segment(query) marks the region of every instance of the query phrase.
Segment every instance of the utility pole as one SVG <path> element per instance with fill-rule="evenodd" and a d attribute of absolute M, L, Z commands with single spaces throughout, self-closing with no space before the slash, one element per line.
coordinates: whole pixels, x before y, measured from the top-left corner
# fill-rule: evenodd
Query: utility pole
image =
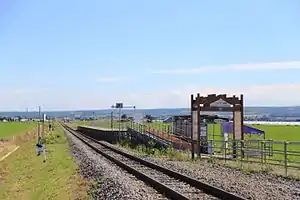
<path fill-rule="evenodd" d="M 113 109 L 111 112 L 111 117 L 110 115 L 111 119 L 111 128 L 113 131 Z"/>
<path fill-rule="evenodd" d="M 44 130 L 45 126 L 46 114 L 43 113 L 43 117 L 42 121 L 43 119 L 42 124 L 42 135 L 44 138 Z"/>
<path fill-rule="evenodd" d="M 39 114 L 38 127 L 38 139 L 41 137 L 40 128 L 41 112 L 41 106 L 39 106 L 38 109 Z"/>
<path fill-rule="evenodd" d="M 25 116 L 26 114 L 25 121 L 27 119 L 28 120 L 27 123 L 29 122 L 29 118 L 28 113 L 29 111 L 27 107 L 26 109 L 26 113 Z"/>

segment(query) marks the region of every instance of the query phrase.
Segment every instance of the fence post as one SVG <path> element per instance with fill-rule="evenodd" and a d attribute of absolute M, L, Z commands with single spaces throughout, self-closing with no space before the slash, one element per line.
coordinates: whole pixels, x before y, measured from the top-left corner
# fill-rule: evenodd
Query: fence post
<path fill-rule="evenodd" d="M 227 141 L 226 140 L 224 141 L 225 145 L 224 148 L 225 146 L 225 164 L 227 160 Z"/>
<path fill-rule="evenodd" d="M 241 155 L 240 153 L 240 157 L 241 169 L 243 166 L 243 158 L 242 154 L 243 148 L 243 140 L 240 140 L 240 148 L 239 146 L 240 150 Z M 236 152 L 238 152 L 237 150 Z"/>
<path fill-rule="evenodd" d="M 171 148 L 173 148 L 173 146 L 172 135 L 168 133 L 169 137 L 170 135 Z"/>
<path fill-rule="evenodd" d="M 285 172 L 285 176 L 287 176 L 287 163 L 288 165 L 287 160 L 287 143 L 288 142 L 284 141 L 284 160 Z"/>
<path fill-rule="evenodd" d="M 261 141 L 260 144 L 261 158 L 261 169 L 263 169 L 264 158 L 263 145 L 263 141 Z"/>
<path fill-rule="evenodd" d="M 267 154 L 268 156 L 267 152 L 266 147 L 267 149 L 266 144 L 266 142 L 265 139 L 263 144 L 264 146 L 263 145 L 264 151 L 264 162 L 266 165 L 267 161 Z"/>

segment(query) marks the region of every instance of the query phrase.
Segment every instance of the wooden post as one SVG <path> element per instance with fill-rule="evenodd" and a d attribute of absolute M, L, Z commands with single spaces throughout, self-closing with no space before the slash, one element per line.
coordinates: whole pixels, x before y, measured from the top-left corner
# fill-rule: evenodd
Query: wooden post
<path fill-rule="evenodd" d="M 288 151 L 287 144 L 288 144 L 285 140 L 284 143 L 284 160 L 285 174 L 286 178 L 288 174 L 287 170 L 288 166 L 287 149 Z"/>
<path fill-rule="evenodd" d="M 194 140 L 193 135 L 194 130 L 193 125 L 193 105 L 194 97 L 192 93 L 191 98 L 191 144 L 192 150 L 191 148 L 192 152 L 192 159 L 196 158 L 195 157 L 195 150 L 194 143 L 193 138 Z"/>
<path fill-rule="evenodd" d="M 200 109 L 200 95 L 198 92 L 197 95 L 196 99 L 197 105 L 197 154 L 198 158 L 201 158 L 201 134 L 200 136 L 201 131 L 201 127 L 200 123 L 201 125 Z"/>
<path fill-rule="evenodd" d="M 240 97 L 240 111 L 241 117 L 240 115 L 241 119 L 240 117 L 241 121 L 240 119 L 241 123 L 241 140 L 244 141 L 244 105 L 243 94 L 241 94 Z M 244 159 L 244 142 L 241 144 L 243 145 L 242 148 L 241 155 Z"/>

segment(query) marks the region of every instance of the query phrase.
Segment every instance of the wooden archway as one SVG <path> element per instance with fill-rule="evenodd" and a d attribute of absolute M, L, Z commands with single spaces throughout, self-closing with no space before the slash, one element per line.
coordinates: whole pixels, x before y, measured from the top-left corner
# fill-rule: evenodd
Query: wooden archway
<path fill-rule="evenodd" d="M 217 94 L 211 94 L 207 96 L 200 96 L 199 92 L 195 99 L 192 93 L 191 98 L 191 107 L 192 127 L 191 125 L 192 130 L 191 139 L 192 141 L 197 140 L 197 153 L 200 158 L 202 152 L 200 151 L 201 145 L 201 127 L 199 122 L 202 121 L 200 117 L 201 111 L 212 112 L 233 112 L 233 156 L 236 157 L 236 142 L 234 141 L 240 140 L 244 140 L 243 125 L 244 120 L 243 119 L 244 104 L 243 103 L 243 95 L 240 95 L 240 99 L 234 95 L 233 97 L 229 97 L 225 94 L 215 95 Z M 192 158 L 194 158 L 195 151 L 194 142 L 192 142 Z"/>

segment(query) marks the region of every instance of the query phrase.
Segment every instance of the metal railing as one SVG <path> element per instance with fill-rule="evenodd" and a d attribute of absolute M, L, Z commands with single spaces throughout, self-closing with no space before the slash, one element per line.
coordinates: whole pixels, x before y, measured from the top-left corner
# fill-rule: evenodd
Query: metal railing
<path fill-rule="evenodd" d="M 198 147 L 196 141 L 194 141 L 195 149 L 206 149 L 208 153 L 202 154 L 199 155 L 204 158 L 215 158 L 227 162 L 236 161 L 240 163 L 249 163 L 259 165 L 262 167 L 269 166 L 278 166 L 284 170 L 283 174 L 288 177 L 289 169 L 300 170 L 300 142 L 266 140 L 258 139 L 234 140 L 229 138 L 226 142 L 221 134 L 209 134 L 207 142 L 201 142 L 201 147 Z M 145 134 L 153 138 L 157 138 L 160 140 L 164 140 L 174 149 L 190 154 L 192 149 L 192 142 L 189 137 L 177 135 L 173 134 L 173 129 L 169 126 L 154 126 L 150 124 L 141 124 L 132 122 L 122 122 L 120 127 L 123 129 L 131 128 L 138 132 Z M 112 127 L 119 127 L 119 122 L 115 122 Z M 233 150 L 234 144 L 236 144 L 235 148 L 236 150 L 235 156 L 233 155 L 234 151 Z"/>
<path fill-rule="evenodd" d="M 218 158 L 223 158 L 225 161 L 230 160 L 237 160 L 242 162 L 257 163 L 263 165 L 271 165 L 284 167 L 286 177 L 288 174 L 288 168 L 300 169 L 300 142 L 275 141 L 271 140 L 231 140 L 227 141 L 221 140 L 209 140 L 208 143 L 213 145 L 205 146 L 203 147 L 207 148 L 211 148 L 211 153 L 206 155 L 211 157 L 215 157 L 219 154 Z M 233 158 L 233 143 L 237 144 L 236 148 L 237 152 L 237 158 Z"/>
<path fill-rule="evenodd" d="M 229 138 L 226 142 L 219 134 L 217 134 L 207 136 L 210 138 L 207 142 L 200 142 L 201 146 L 199 148 L 194 140 L 195 149 L 206 149 L 208 153 L 205 154 L 201 153 L 201 157 L 210 158 L 214 158 L 224 160 L 225 162 L 234 161 L 238 161 L 242 164 L 243 163 L 249 163 L 258 164 L 263 167 L 268 165 L 281 167 L 284 171 L 284 175 L 288 176 L 289 169 L 300 170 L 300 141 L 297 142 L 293 141 L 276 141 L 272 140 L 252 139 L 251 138 L 244 140 L 234 140 Z M 165 127 L 162 129 L 154 128 L 150 126 L 145 125 L 147 130 L 155 135 L 159 135 L 167 140 L 171 142 L 171 146 L 176 149 L 182 151 L 191 152 L 192 144 L 191 146 L 192 141 L 187 137 L 181 137 L 177 135 L 172 134 L 170 130 Z M 234 143 L 236 151 L 234 156 L 233 152 Z"/>

